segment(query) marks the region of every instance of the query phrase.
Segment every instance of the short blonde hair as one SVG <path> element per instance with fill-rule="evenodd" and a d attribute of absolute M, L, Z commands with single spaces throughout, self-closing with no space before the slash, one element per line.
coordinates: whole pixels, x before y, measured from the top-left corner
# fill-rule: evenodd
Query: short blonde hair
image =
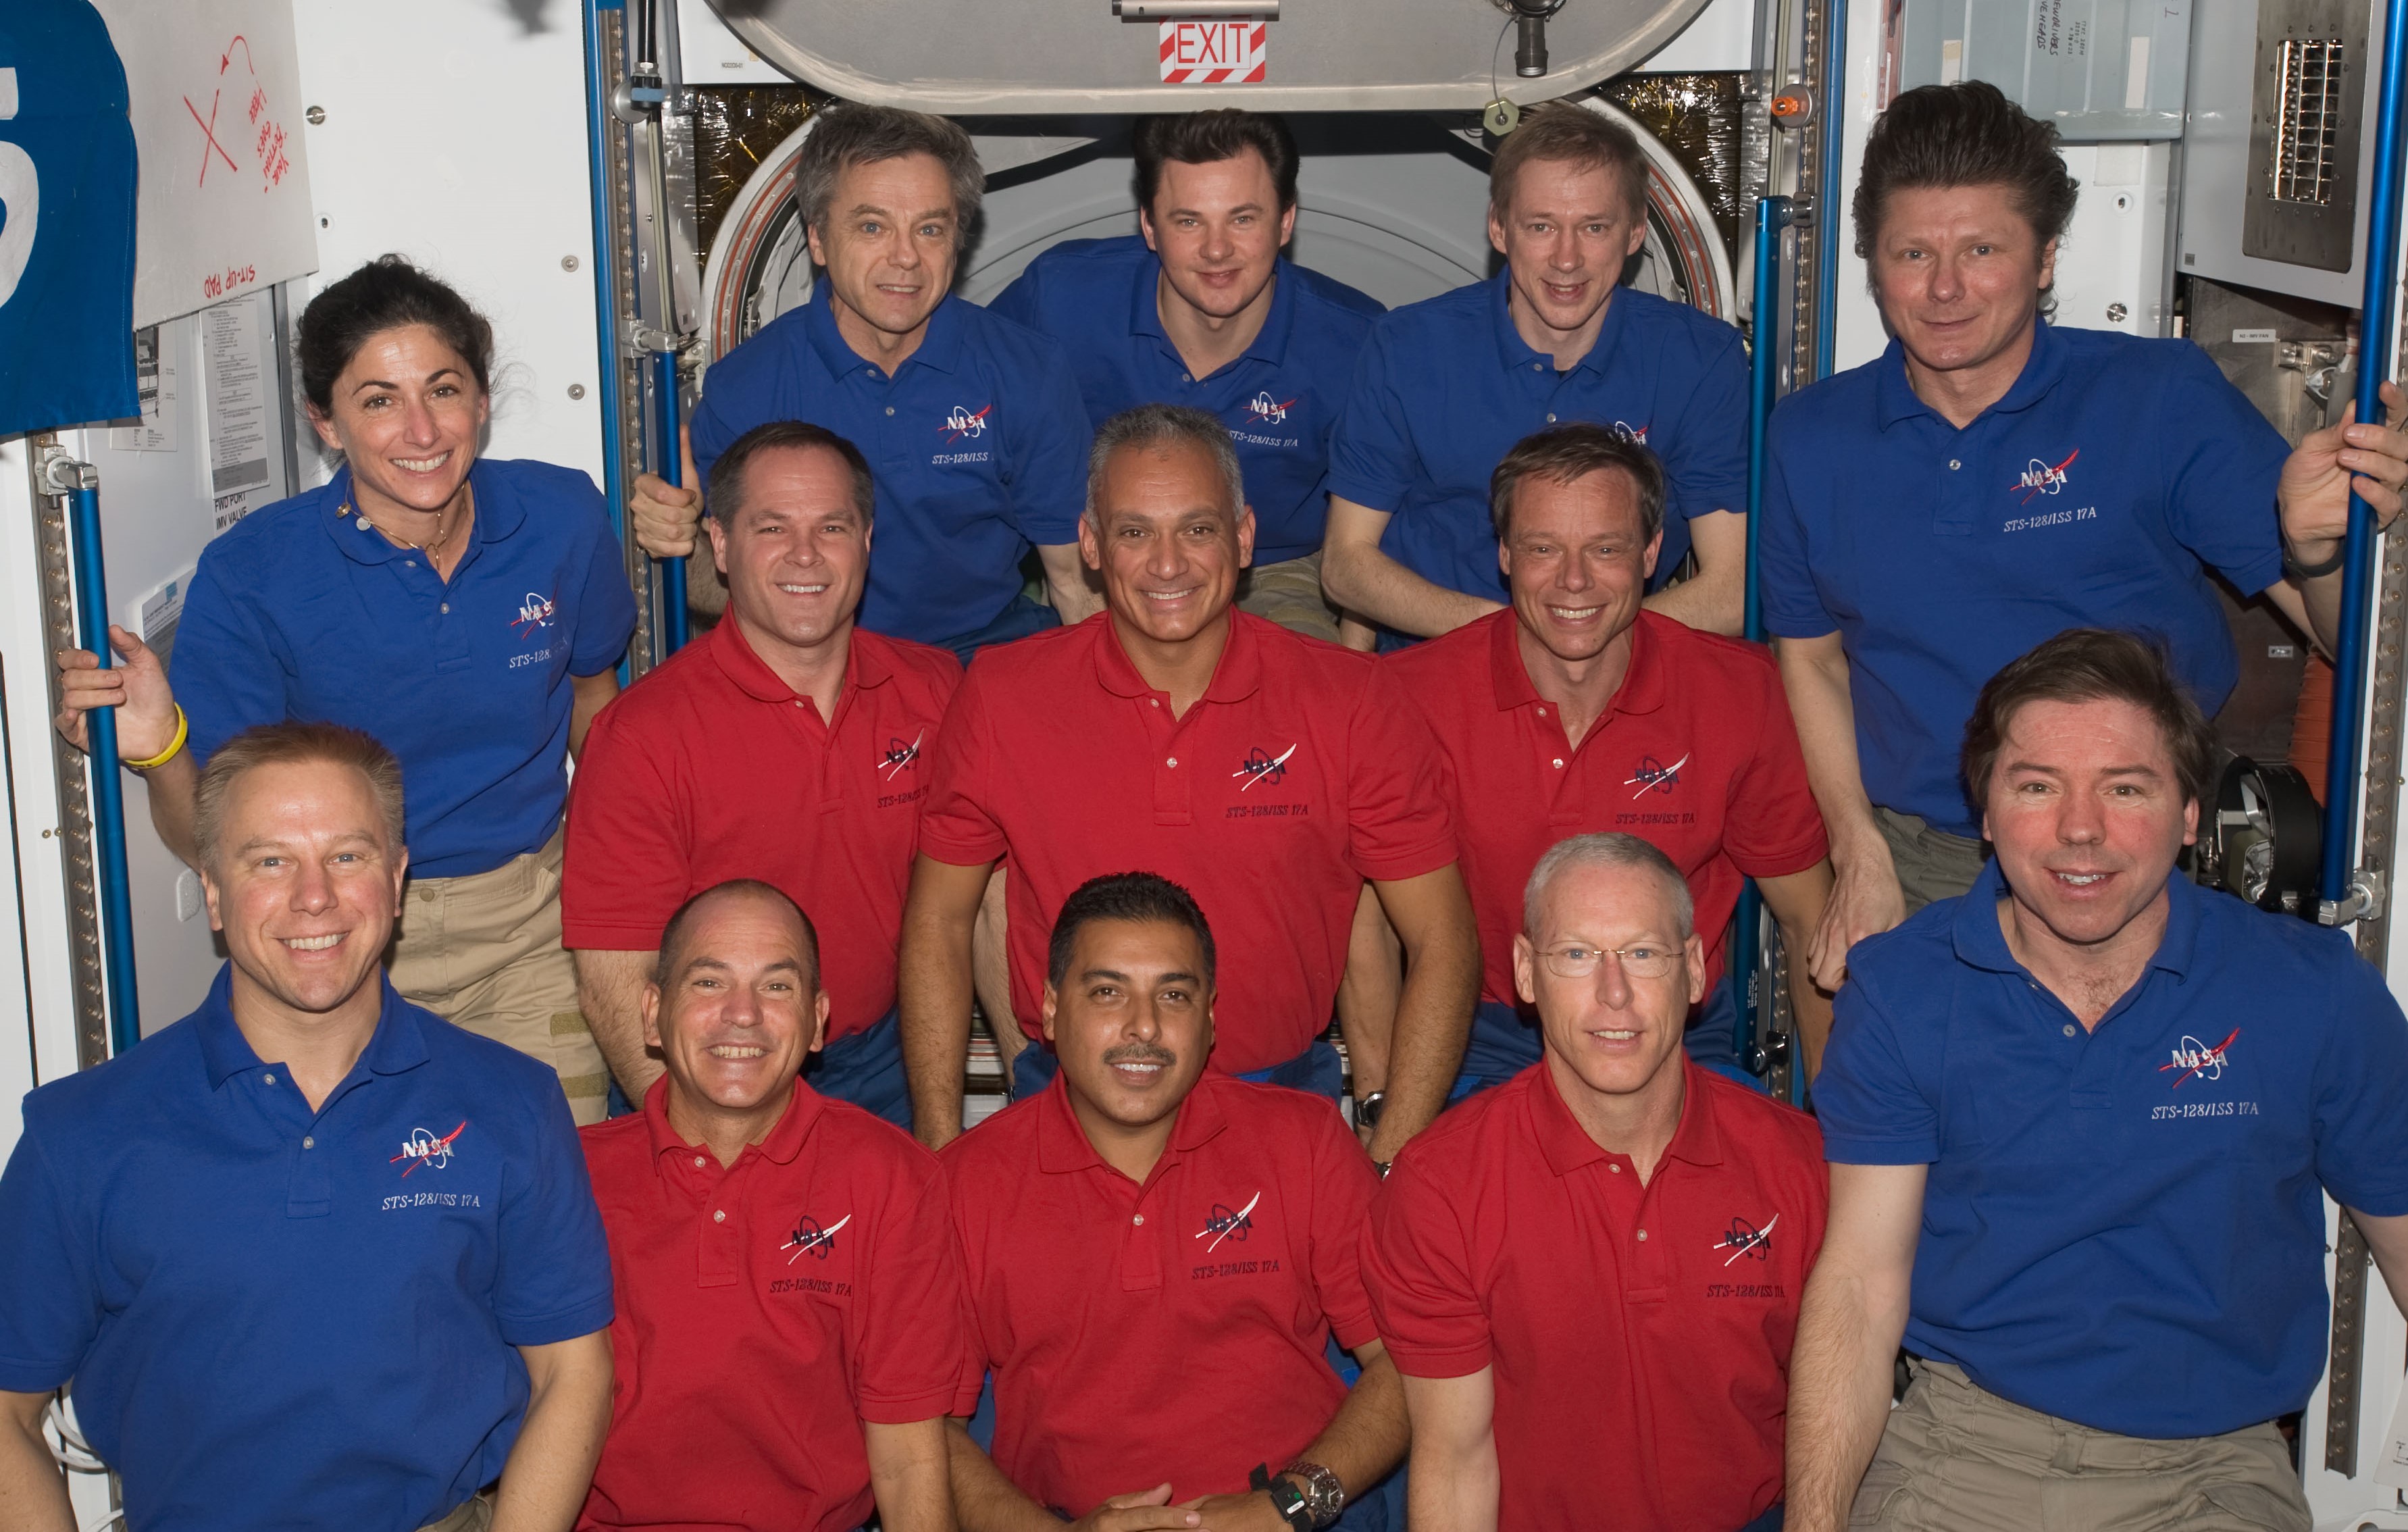
<path fill-rule="evenodd" d="M 366 780 L 382 818 L 390 848 L 397 852 L 405 847 L 404 795 L 401 766 L 392 752 L 375 737 L 360 730 L 334 723 L 289 721 L 245 729 L 214 752 L 202 770 L 195 795 L 193 828 L 197 852 L 203 866 L 215 867 L 225 807 L 236 781 L 250 771 L 269 766 L 322 764 L 355 769 Z"/>

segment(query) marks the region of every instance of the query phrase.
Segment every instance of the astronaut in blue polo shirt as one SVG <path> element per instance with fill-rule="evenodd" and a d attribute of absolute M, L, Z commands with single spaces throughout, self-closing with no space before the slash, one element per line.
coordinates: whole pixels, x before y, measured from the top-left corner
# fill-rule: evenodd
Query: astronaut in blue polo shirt
<path fill-rule="evenodd" d="M 2071 629 L 2009 664 L 1980 693 L 1962 744 L 1962 768 L 1997 855 L 1967 895 L 1940 901 L 1856 950 L 1814 1095 L 1832 1178 L 1828 1230 L 1804 1296 L 1792 1365 L 1787 1448 L 1789 1531 L 2185 1527 L 2186 1532 L 2307 1532 L 2312 1521 L 2276 1419 L 2305 1405 L 2326 1361 L 2326 1194 L 2356 1220 L 2395 1299 L 2408 1307 L 2408 1018 L 2344 937 L 2193 885 L 2173 865 L 2195 837 L 2216 752 L 2213 734 L 2164 651 L 2127 632 Z M 1903 1339 L 1914 1381 L 1892 1411 L 1893 1361 Z"/>
<path fill-rule="evenodd" d="M 871 631 L 953 649 L 966 663 L 975 650 L 1101 609 L 1077 553 L 1090 427 L 1062 345 L 951 294 L 958 256 L 976 221 L 984 182 L 970 137 L 951 120 L 900 109 L 846 104 L 822 110 L 796 161 L 795 193 L 820 277 L 807 304 L 780 317 L 711 365 L 690 430 L 691 452 L 682 488 L 640 474 L 629 501 L 639 543 L 658 557 L 692 553 L 705 476 L 720 452 L 753 425 L 790 418 L 823 426 L 856 444 L 869 461 L 877 484 L 877 537 L 859 619 Z M 1021 563 L 1034 546 L 1041 557 L 1050 609 L 1025 595 Z M 724 587 L 705 578 L 688 585 L 697 609 L 722 610 Z"/>
<path fill-rule="evenodd" d="M 1059 244 L 1037 258 L 992 304 L 990 309 L 1064 341 L 1094 426 L 1140 403 L 1175 403 L 1207 409 L 1227 425 L 1239 453 L 1256 528 L 1256 550 L 1239 593 L 1239 607 L 1297 631 L 1336 642 L 1340 618 L 1321 591 L 1321 544 L 1327 508 L 1327 442 L 1364 341 L 1383 306 L 1359 291 L 1288 261 L 1280 253 L 1293 236 L 1297 208 L 1297 147 L 1281 118 L 1225 108 L 1139 120 L 1133 140 L 1140 235 Z"/>
<path fill-rule="evenodd" d="M 67 1386 L 88 1442 L 122 1477 L 125 1524 L 145 1532 L 340 1527 L 349 1532 L 523 1532 L 567 1527 L 581 1503 L 610 1416 L 612 1288 L 609 1253 L 568 1109 L 549 1068 L 401 1000 L 378 964 L 394 925 L 407 864 L 398 762 L 369 736 L 337 724 L 284 723 L 252 728 L 215 751 L 200 778 L 194 827 L 208 908 L 231 956 L 200 1009 L 111 1062 L 35 1090 L 0 1187 L 0 1516 L 14 1532 L 71 1532 L 76 1523 L 41 1425 L 53 1392 Z"/>
<path fill-rule="evenodd" d="M 2178 675 L 2212 716 L 2234 687 L 2238 662 L 2210 568 L 2328 641 L 2339 622 L 2341 543 L 2353 482 L 2387 522 L 2408 478 L 2408 435 L 2367 423 L 2318 430 L 2294 451 L 2192 343 L 2051 325 L 2042 312 L 2077 197 L 2049 124 L 2033 120 L 1985 81 L 1906 91 L 1872 128 L 1853 208 L 1856 246 L 1892 339 L 1884 356 L 1785 398 L 1772 415 L 1759 545 L 1761 602 L 1830 838 L 1837 882 L 1809 963 L 1817 983 L 1837 990 L 1853 943 L 1972 884 L 1983 861 L 1973 813 L 1956 772 L 1956 752 L 1976 691 L 2005 662 L 2066 627 L 2100 624 L 2165 637 Z M 2408 401 L 2387 383 L 2383 394 L 2394 422 Z"/>
<path fill-rule="evenodd" d="M 1747 367 L 1738 330 L 1696 309 L 1617 284 L 1626 263 L 1645 242 L 1647 161 L 1628 130 L 1568 102 L 1530 110 L 1492 160 L 1488 236 L 1507 264 L 1497 277 L 1395 311 L 1374 326 L 1332 438 L 1324 584 L 1339 606 L 1388 630 L 1383 646 L 1447 632 L 1507 606 L 1489 499 L 1491 473 L 1515 442 L 1555 422 L 1595 422 L 1648 445 L 1663 463 L 1669 485 L 1663 542 L 1647 605 L 1698 629 L 1735 635 L 1741 629 L 1746 547 Z M 1666 588 L 1694 551 L 1695 577 Z"/>

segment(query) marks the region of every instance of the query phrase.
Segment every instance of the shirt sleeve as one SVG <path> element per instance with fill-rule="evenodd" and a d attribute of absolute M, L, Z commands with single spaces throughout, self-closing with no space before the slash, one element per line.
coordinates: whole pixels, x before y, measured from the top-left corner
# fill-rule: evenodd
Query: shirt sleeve
<path fill-rule="evenodd" d="M 688 893 L 693 874 L 692 804 L 655 755 L 653 745 L 622 698 L 605 709 L 593 724 L 569 793 L 561 894 L 564 945 L 569 948 L 647 952 L 657 950 L 662 930 Z"/>
<path fill-rule="evenodd" d="M 2167 513 L 2180 543 L 2228 578 L 2244 596 L 2254 594 L 2281 580 L 2281 542 L 2275 490 L 2290 447 L 2200 348 L 2186 340 L 2155 343 L 2170 348 L 2175 359 L 2158 418 L 2173 425 L 2158 449 L 2166 476 Z"/>
<path fill-rule="evenodd" d="M 188 720 L 190 747 L 196 764 L 203 764 L 235 736 L 253 726 L 282 722 L 288 716 L 291 670 L 281 644 L 261 620 L 257 609 L 230 591 L 222 572 L 223 560 L 204 552 L 177 625 L 169 661 L 172 689 Z"/>
<path fill-rule="evenodd" d="M 1747 402 L 1748 372 L 1737 331 L 1729 330 L 1713 349 L 1689 396 L 1674 414 L 1670 444 L 1661 454 L 1668 484 L 1668 513 L 1686 520 L 1718 511 L 1746 511 L 1749 420 Z"/>
<path fill-rule="evenodd" d="M 1010 395 L 999 402 L 1010 429 L 1011 500 L 1015 520 L 1022 536 L 1039 548 L 1074 543 L 1084 504 L 1088 450 L 1092 436 L 1088 413 L 1068 357 L 1055 340 L 1035 336 L 1036 365 L 1030 376 L 1014 380 Z"/>
<path fill-rule="evenodd" d="M 951 1160 L 940 1159 L 947 1171 L 947 1197 L 961 1281 L 956 1334 L 960 1343 L 955 1374 L 955 1389 L 950 1413 L 967 1419 L 976 1415 L 994 1355 L 986 1341 L 979 1303 L 984 1281 L 980 1246 L 971 1224 L 975 1210 L 959 1186 Z"/>
<path fill-rule="evenodd" d="M 1412 484 L 1426 476 L 1414 445 L 1407 408 L 1397 387 L 1397 368 L 1390 351 L 1397 316 L 1391 315 L 1376 324 L 1358 356 L 1353 380 L 1328 441 L 1328 493 L 1388 515 L 1400 509 Z"/>
<path fill-rule="evenodd" d="M 2329 1009 L 2326 1039 L 2318 1056 L 2314 1124 L 2315 1167 L 2319 1181 L 2344 1206 L 2381 1218 L 2408 1214 L 2408 1022 L 2375 967 L 2359 960 L 2337 933 L 2330 938 L 2334 962 L 2343 966 Z"/>
<path fill-rule="evenodd" d="M 1837 631 L 1840 624 L 1827 608 L 1814 580 L 1804 520 L 1790 489 L 1783 447 L 1786 421 L 1778 408 L 1769 426 L 1766 479 L 1757 537 L 1760 606 L 1766 627 L 1775 637 L 1800 638 L 1819 637 Z"/>
<path fill-rule="evenodd" d="M 968 1342 L 964 1331 L 965 1287 L 945 1177 L 932 1161 L 914 1181 L 896 1188 L 910 1200 L 882 1222 L 867 1276 L 855 1296 L 859 1334 L 853 1379 L 857 1411 L 865 1422 L 896 1425 L 945 1416 L 953 1409 Z M 925 1152 L 913 1148 L 912 1153 L 926 1163 Z"/>
<path fill-rule="evenodd" d="M 578 476 L 584 492 L 569 506 L 584 563 L 568 666 L 571 676 L 591 677 L 615 667 L 624 653 L 636 626 L 637 612 L 620 543 L 609 523 L 606 505 L 588 479 Z"/>
<path fill-rule="evenodd" d="M 1835 1021 L 1821 1071 L 1813 1081 L 1814 1109 L 1822 1131 L 1826 1159 L 1839 1164 L 1893 1166 L 1933 1164 L 1940 1158 L 1940 1116 L 1937 1104 L 1916 1081 L 1901 1049 L 1898 1027 L 1867 977 L 1854 973 L 1834 999 Z M 1937 1028 L 1944 1018 L 1931 1015 L 1926 1024 Z"/>
<path fill-rule="evenodd" d="M 1009 843 L 988 796 L 988 759 L 992 745 L 981 668 L 973 670 L 957 689 L 935 744 L 928 794 L 919 823 L 919 850 L 934 860 L 968 867 L 992 863 L 1004 855 Z"/>
<path fill-rule="evenodd" d="M 1364 879 L 1392 882 L 1434 872 L 1457 861 L 1456 834 L 1451 809 L 1453 772 L 1423 711 L 1412 705 L 1388 666 L 1373 664 L 1355 708 L 1349 744 L 1352 775 L 1348 795 L 1350 863 Z"/>
<path fill-rule="evenodd" d="M 1755 878 L 1780 877 L 1807 870 L 1829 853 L 1827 831 L 1807 776 L 1800 746 L 1777 670 L 1768 664 L 1761 666 L 1761 694 L 1754 707 L 1759 728 L 1756 749 L 1733 781 L 1723 835 L 1723 849 L 1741 872 Z"/>
<path fill-rule="evenodd" d="M 1381 1185 L 1380 1178 L 1362 1147 L 1333 1108 L 1316 1111 L 1320 1130 L 1312 1163 L 1313 1183 L 1311 1270 L 1316 1293 L 1340 1345 L 1351 1350 L 1379 1337 L 1362 1276 L 1362 1240 L 1372 1199 Z"/>
<path fill-rule="evenodd" d="M 534 1110 L 524 1184 L 514 1187 L 498 1216 L 499 1254 L 493 1302 L 504 1341 L 515 1347 L 552 1344 L 609 1328 L 613 1316 L 612 1277 L 607 1238 L 591 1188 L 586 1160 L 566 1101 L 544 1069 L 541 1090 L 530 1092 Z"/>
<path fill-rule="evenodd" d="M 88 1232 L 78 1230 L 74 1207 L 59 1187 L 37 1134 L 30 1128 L 18 1140 L 0 1179 L 0 1292 L 8 1295 L 0 1305 L 0 1391 L 44 1394 L 69 1382 L 98 1334 L 102 1309 Z"/>
<path fill-rule="evenodd" d="M 986 304 L 988 310 L 1029 329 L 1045 332 L 1041 289 L 1041 265 L 1033 261 L 1005 289 Z"/>
<path fill-rule="evenodd" d="M 1400 1372 L 1417 1378 L 1468 1377 L 1492 1363 L 1492 1328 L 1472 1272 L 1469 1238 L 1456 1205 L 1442 1188 L 1433 1185 L 1410 1151 L 1396 1164 L 1372 1202 L 1361 1245 L 1363 1276 L 1381 1339 Z"/>

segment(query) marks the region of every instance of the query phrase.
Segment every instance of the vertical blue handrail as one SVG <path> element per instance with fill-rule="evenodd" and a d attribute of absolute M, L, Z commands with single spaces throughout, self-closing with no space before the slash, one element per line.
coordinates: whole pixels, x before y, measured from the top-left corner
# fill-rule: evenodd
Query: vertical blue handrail
<path fill-rule="evenodd" d="M 1835 356 L 1837 281 L 1841 261 L 1841 191 L 1844 144 L 1848 0 L 1826 0 L 1825 54 L 1822 64 L 1823 100 L 1818 104 L 1821 184 L 1815 195 L 1817 236 L 1814 379 L 1832 376 Z"/>
<path fill-rule="evenodd" d="M 625 535 L 625 491 L 621 456 L 623 427 L 619 336 L 614 323 L 619 256 L 610 224 L 607 178 L 609 171 L 609 79 L 602 52 L 600 12 L 624 9 L 624 0 L 581 0 L 585 57 L 591 216 L 598 365 L 596 389 L 602 452 L 602 489 L 612 527 L 624 541 Z M 623 660 L 619 667 L 622 682 L 630 679 L 630 666 Z"/>
<path fill-rule="evenodd" d="M 663 351 L 654 353 L 654 392 L 658 400 L 660 476 L 671 486 L 681 485 L 682 459 L 680 438 L 681 409 L 676 352 Z M 677 651 L 688 642 L 687 561 L 683 556 L 660 560 L 662 597 L 662 659 Z M 703 535 L 698 524 L 695 530 L 697 539 Z"/>
<path fill-rule="evenodd" d="M 2326 901 L 2340 901 L 2348 894 L 2356 861 L 2356 835 L 2362 771 L 2367 653 L 2372 642 L 2370 617 L 2372 599 L 2375 527 L 2372 509 L 2353 492 L 2344 547 L 2344 580 L 2336 659 L 2320 875 L 2320 894 Z M 2383 418 L 2379 388 L 2389 373 L 2402 194 L 2403 86 L 2408 86 L 2408 0 L 2388 0 L 2386 25 L 2364 264 L 2357 421 L 2379 423 Z"/>
<path fill-rule="evenodd" d="M 1766 636 L 1760 605 L 1758 545 L 1767 463 L 1766 429 L 1777 392 L 1780 349 L 1775 343 L 1782 235 L 1792 220 L 1793 203 L 1788 197 L 1769 195 L 1758 200 L 1755 224 L 1746 541 L 1743 596 L 1743 634 L 1750 641 L 1762 642 Z M 1764 1073 L 1764 1061 L 1756 1053 L 1753 1036 L 1756 1013 L 1756 980 L 1761 947 L 1762 898 L 1752 879 L 1743 885 L 1734 918 L 1732 970 L 1735 992 L 1734 1048 L 1741 1062 L 1753 1075 Z"/>
<path fill-rule="evenodd" d="M 95 708 L 86 713 L 93 806 L 95 872 L 112 1055 L 125 1053 L 140 1040 L 122 788 L 114 708 Z M 72 562 L 80 646 L 94 653 L 105 669 L 112 666 L 97 490 L 90 467 L 76 465 L 79 482 L 68 493 Z"/>

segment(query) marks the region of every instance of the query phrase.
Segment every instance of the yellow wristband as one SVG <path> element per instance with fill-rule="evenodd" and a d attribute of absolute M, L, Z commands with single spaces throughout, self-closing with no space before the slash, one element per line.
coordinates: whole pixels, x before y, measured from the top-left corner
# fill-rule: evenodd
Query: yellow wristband
<path fill-rule="evenodd" d="M 153 757 L 144 760 L 127 760 L 121 755 L 121 762 L 126 767 L 139 773 L 154 769 L 169 762 L 185 747 L 188 736 L 188 720 L 179 704 L 176 707 L 177 725 L 172 740 L 165 750 Z"/>

